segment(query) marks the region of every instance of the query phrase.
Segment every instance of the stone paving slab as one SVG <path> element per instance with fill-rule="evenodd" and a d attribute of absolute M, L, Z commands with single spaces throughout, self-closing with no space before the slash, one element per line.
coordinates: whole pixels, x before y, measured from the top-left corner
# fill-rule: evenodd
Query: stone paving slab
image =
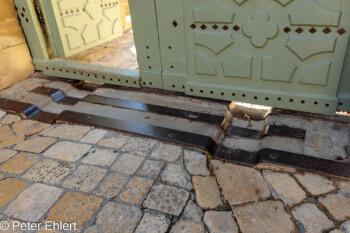
<path fill-rule="evenodd" d="M 6 147 L 11 146 L 24 141 L 25 140 L 25 136 L 23 135 L 21 136 L 19 136 L 14 138 L 8 139 L 4 141 L 0 142 L 0 148 L 2 148 Z"/>
<path fill-rule="evenodd" d="M 228 211 L 207 211 L 205 214 L 204 218 L 204 222 L 205 224 L 208 228 L 211 233 L 217 232 L 218 233 L 238 233 L 238 227 L 233 217 L 233 216 L 232 212 Z"/>
<path fill-rule="evenodd" d="M 141 205 L 144 199 L 151 188 L 153 184 L 153 181 L 145 178 L 139 177 L 133 177 L 129 182 L 125 188 L 125 191 L 120 195 L 120 199 L 125 202 L 131 203 L 132 204 Z"/>
<path fill-rule="evenodd" d="M 145 176 L 153 179 L 157 178 L 165 163 L 161 161 L 146 160 L 137 174 L 141 176 Z"/>
<path fill-rule="evenodd" d="M 5 111 L 1 111 L 0 109 L 0 119 L 3 118 L 6 114 L 6 112 Z"/>
<path fill-rule="evenodd" d="M 7 208 L 4 212 L 7 215 L 21 220 L 26 221 L 34 222 L 39 220 L 54 203 L 59 197 L 64 190 L 50 186 L 42 184 L 35 184 L 25 190 L 21 193 L 18 196 Z"/>
<path fill-rule="evenodd" d="M 106 177 L 104 179 L 100 184 L 98 188 L 94 191 L 94 194 L 108 198 L 113 198 L 117 196 L 121 191 L 128 181 L 128 177 L 123 176 L 115 173 L 111 173 L 113 174 L 110 174 Z"/>
<path fill-rule="evenodd" d="M 338 180 L 337 183 L 338 186 L 344 194 L 350 194 L 350 181 L 340 180 Z"/>
<path fill-rule="evenodd" d="M 187 203 L 187 204 L 182 215 L 181 219 L 195 221 L 193 222 L 201 223 L 203 218 L 203 210 L 191 200 L 190 199 Z"/>
<path fill-rule="evenodd" d="M 42 131 L 50 126 L 49 124 L 37 122 L 38 121 L 29 120 L 25 120 L 21 121 L 13 122 L 12 127 L 17 136 L 28 136 L 36 134 Z"/>
<path fill-rule="evenodd" d="M 30 180 L 36 182 L 41 182 L 49 184 L 56 185 L 60 183 L 64 178 L 73 172 L 75 166 L 72 164 L 68 164 L 64 162 L 51 160 L 49 159 L 43 159 L 30 168 L 26 173 L 24 173 L 22 177 L 28 180 Z"/>
<path fill-rule="evenodd" d="M 233 209 L 233 212 L 237 219 L 239 225 L 242 232 L 261 233 L 289 233 L 293 231 L 294 227 L 290 217 L 284 209 L 283 204 L 278 201 L 267 201 L 250 204 L 244 206 L 238 207 Z"/>
<path fill-rule="evenodd" d="M 7 125 L 3 125 L 1 126 L 0 127 L 0 141 L 4 141 L 15 137 L 14 133 L 13 132 L 9 126 Z"/>
<path fill-rule="evenodd" d="M 18 100 L 22 98 L 30 92 L 31 90 L 43 85 L 44 84 L 49 82 L 49 80 L 39 78 L 31 77 L 14 85 L 0 92 L 0 97 L 3 98 L 7 98 L 13 100 Z"/>
<path fill-rule="evenodd" d="M 19 143 L 13 148 L 16 150 L 29 152 L 36 153 L 40 153 L 47 149 L 47 148 L 53 144 L 57 141 L 57 139 L 45 137 L 36 137 L 20 143 Z"/>
<path fill-rule="evenodd" d="M 133 137 L 126 143 L 122 149 L 123 152 L 128 152 L 141 156 L 145 156 L 152 151 L 152 150 L 156 145 L 158 142 L 155 140 L 150 139 L 138 138 Z"/>
<path fill-rule="evenodd" d="M 166 166 L 161 174 L 161 178 L 162 182 L 168 184 L 177 186 L 186 189 L 190 182 L 188 180 L 189 176 L 181 164 L 176 164 L 170 163 L 166 165 Z"/>
<path fill-rule="evenodd" d="M 161 159 L 170 162 L 175 162 L 182 154 L 182 148 L 179 146 L 168 144 L 161 143 L 156 149 L 152 152 L 151 157 L 155 159 Z"/>
<path fill-rule="evenodd" d="M 44 136 L 56 137 L 69 140 L 78 140 L 80 139 L 89 132 L 91 128 L 90 127 L 75 125 L 69 125 L 65 124 L 63 125 L 59 125 L 57 126 L 53 129 L 49 131 L 47 131 L 41 134 Z"/>
<path fill-rule="evenodd" d="M 185 149 L 184 156 L 185 165 L 190 174 L 196 176 L 208 176 L 211 174 L 210 173 L 207 167 L 207 157 L 203 154 L 196 151 L 192 151 L 186 150 Z"/>
<path fill-rule="evenodd" d="M 22 190 L 26 187 L 26 183 L 22 182 L 22 181 L 11 178 L 9 178 L 0 181 L 0 208 L 5 206 L 7 204 Z"/>
<path fill-rule="evenodd" d="M 285 204 L 290 206 L 291 205 L 297 204 L 304 200 L 306 198 L 306 194 L 303 190 L 297 183 L 289 174 L 273 172 L 274 171 L 263 171 L 263 173 L 264 177 L 268 184 L 272 192 L 272 195 L 277 199 L 281 199 Z"/>
<path fill-rule="evenodd" d="M 330 233 L 344 233 L 344 231 L 337 229 L 335 229 L 329 232 Z"/>
<path fill-rule="evenodd" d="M 170 232 L 173 233 L 182 233 L 189 232 L 204 233 L 205 231 L 203 224 L 193 222 L 189 221 L 179 220 L 181 221 L 176 222 L 176 223 L 172 228 Z"/>
<path fill-rule="evenodd" d="M 81 139 L 80 140 L 81 142 L 86 143 L 95 144 L 104 137 L 107 132 L 106 130 L 94 129 L 88 133 Z"/>
<path fill-rule="evenodd" d="M 170 224 L 170 220 L 165 217 L 167 216 L 160 214 L 155 214 L 145 213 L 135 232 L 136 233 L 150 233 L 148 232 L 157 233 L 163 233 L 167 232 L 168 229 Z"/>
<path fill-rule="evenodd" d="M 301 232 L 322 232 L 326 230 L 328 230 L 334 226 L 333 222 L 327 218 L 327 216 L 318 209 L 316 205 L 307 203 L 297 207 L 293 209 L 292 213 L 294 217 L 297 221 L 296 224 Z"/>
<path fill-rule="evenodd" d="M 76 223 L 76 228 L 79 233 L 82 229 L 84 224 L 91 219 L 93 215 L 97 210 L 104 199 L 93 196 L 88 196 L 83 194 L 77 193 L 66 193 L 51 209 L 44 221 L 52 221 L 59 222 L 61 221 L 67 223 Z"/>
<path fill-rule="evenodd" d="M 106 134 L 98 143 L 98 145 L 106 147 L 108 147 L 116 149 L 120 149 L 127 143 L 130 138 L 129 136 L 123 135 L 119 135 L 113 136 L 116 134 Z"/>
<path fill-rule="evenodd" d="M 105 232 L 126 233 L 132 233 L 137 226 L 139 221 L 142 217 L 142 212 L 136 207 L 120 204 L 113 202 L 108 202 L 104 207 L 97 216 L 96 224 L 89 228 L 84 232 L 91 233 Z"/>
<path fill-rule="evenodd" d="M 145 158 L 131 154 L 122 154 L 118 159 L 113 165 L 111 168 L 112 170 L 129 175 L 131 175 L 135 173 Z"/>
<path fill-rule="evenodd" d="M 189 192 L 185 190 L 170 186 L 161 184 L 158 184 L 153 186 L 152 190 L 143 204 L 144 207 L 162 212 L 168 214 L 179 216 L 183 209 L 189 197 Z"/>
<path fill-rule="evenodd" d="M 108 166 L 112 165 L 112 164 L 116 158 L 117 158 L 118 154 L 116 151 L 107 149 L 92 148 L 84 157 L 82 160 L 83 163 L 94 165 L 103 166 Z"/>
<path fill-rule="evenodd" d="M 350 220 L 345 222 L 339 227 L 346 233 L 350 233 Z"/>
<path fill-rule="evenodd" d="M 346 220 L 350 218 L 350 198 L 345 196 L 342 194 L 330 194 L 325 197 L 321 197 L 320 196 L 319 201 L 337 221 L 342 221 Z"/>
<path fill-rule="evenodd" d="M 196 201 L 200 207 L 201 206 L 204 209 L 214 209 L 223 204 L 221 200 L 220 199 L 220 194 L 218 186 L 214 177 L 208 177 L 194 176 L 193 179 L 194 187 L 196 195 Z"/>
<path fill-rule="evenodd" d="M 9 114 L 5 116 L 0 122 L 0 123 L 6 125 L 14 123 L 12 122 L 20 121 L 21 119 L 21 117 L 17 115 Z"/>
<path fill-rule="evenodd" d="M 90 145 L 78 143 L 75 143 L 67 141 L 60 141 L 55 144 L 44 153 L 45 156 L 51 158 L 74 162 L 81 158 L 91 147 Z"/>
<path fill-rule="evenodd" d="M 6 161 L 11 158 L 18 153 L 17 151 L 8 149 L 0 149 L 0 163 L 2 163 Z"/>
<path fill-rule="evenodd" d="M 29 168 L 39 161 L 39 156 L 35 155 L 30 153 L 22 152 L 13 157 L 0 166 L 0 171 L 16 174 L 21 174 L 27 170 Z"/>
<path fill-rule="evenodd" d="M 242 166 L 237 165 L 229 163 L 224 163 L 218 160 L 214 160 L 210 162 L 213 164 L 215 173 L 219 184 L 223 190 L 223 193 L 229 203 L 233 205 L 241 204 L 266 198 L 270 197 L 270 191 L 263 177 L 259 171 L 253 168 Z M 239 179 L 236 178 L 239 177 Z"/>
<path fill-rule="evenodd" d="M 85 165 L 81 165 L 63 182 L 63 186 L 67 188 L 80 190 L 83 191 L 88 192 L 93 190 L 103 178 L 106 174 L 107 170 L 101 168 L 90 166 Z"/>
<path fill-rule="evenodd" d="M 296 174 L 295 176 L 298 180 L 311 194 L 315 196 L 323 194 L 331 191 L 335 189 L 335 188 L 331 181 L 326 178 L 316 174 L 310 173 L 306 173 L 302 174 Z"/>

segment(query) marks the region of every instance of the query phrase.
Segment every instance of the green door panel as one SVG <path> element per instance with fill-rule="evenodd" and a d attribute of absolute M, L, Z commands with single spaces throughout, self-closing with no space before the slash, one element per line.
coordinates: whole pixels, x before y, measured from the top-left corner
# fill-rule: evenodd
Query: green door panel
<path fill-rule="evenodd" d="M 140 88 L 140 75 L 138 70 L 132 70 L 122 69 L 111 67 L 105 67 L 97 65 L 66 60 L 60 59 L 52 59 L 45 61 L 34 61 L 35 66 L 37 70 L 42 70 L 45 75 L 50 75 L 50 76 L 81 80 L 85 80 L 104 83 L 131 87 Z"/>
<path fill-rule="evenodd" d="M 338 93 L 337 95 L 339 100 L 338 106 L 338 110 L 350 112 L 350 39 L 349 41 L 346 56 L 344 63 L 341 79 L 339 84 Z"/>
<path fill-rule="evenodd" d="M 169 90 L 184 92 L 184 84 L 187 79 L 187 61 L 186 54 L 185 31 L 185 27 L 183 13 L 183 0 L 156 0 L 157 17 L 159 38 L 160 49 L 162 68 L 162 76 L 164 87 L 164 89 Z"/>
<path fill-rule="evenodd" d="M 220 99 L 239 101 L 317 113 L 334 114 L 338 104 L 337 91 L 349 38 L 350 26 L 350 0 L 245 0 L 188 0 L 184 2 L 183 10 L 185 23 L 186 57 L 188 69 L 188 77 L 184 87 L 187 94 Z"/>
<path fill-rule="evenodd" d="M 29 47 L 33 60 L 48 60 L 49 58 L 45 38 L 43 33 L 37 16 L 35 11 L 35 7 L 32 0 L 25 1 L 21 0 L 16 0 L 14 1 L 17 10 L 19 19 Z"/>
<path fill-rule="evenodd" d="M 141 85 L 145 87 L 163 88 L 163 84 L 161 74 L 162 70 L 162 66 L 160 58 L 160 51 L 159 46 L 158 33 L 155 0 L 129 0 L 129 4 L 132 22 L 132 25 L 134 36 L 135 45 L 137 53 L 137 57 L 141 78 Z"/>
<path fill-rule="evenodd" d="M 120 10 L 120 4 L 118 0 L 48 0 L 40 0 L 41 6 L 45 20 L 50 42 L 54 57 L 67 57 L 121 36 L 123 34 Z"/>

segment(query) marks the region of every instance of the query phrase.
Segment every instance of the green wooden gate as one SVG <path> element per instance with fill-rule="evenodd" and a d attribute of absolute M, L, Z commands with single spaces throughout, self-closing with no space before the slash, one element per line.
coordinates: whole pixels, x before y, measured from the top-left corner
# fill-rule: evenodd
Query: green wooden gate
<path fill-rule="evenodd" d="M 336 110 L 338 102 L 337 93 L 338 85 L 341 74 L 350 31 L 350 0 L 317 0 L 192 0 L 183 1 L 165 0 L 157 0 L 160 42 L 163 70 L 168 74 L 162 77 L 166 84 L 165 89 L 181 90 L 183 86 L 187 94 L 219 99 L 233 100 L 298 110 L 332 114 Z M 167 46 L 172 46 L 171 50 L 176 50 L 174 58 Z M 350 90 L 350 85 L 344 85 L 344 90 Z M 171 9 L 178 14 L 167 14 Z M 182 51 L 181 55 L 175 55 L 177 51 Z M 161 27 L 167 21 L 167 28 Z M 162 46 L 162 39 L 168 44 Z M 181 35 L 179 27 L 185 31 Z M 177 69 L 172 73 L 169 68 Z M 172 22 L 178 22 L 175 28 Z M 166 54 L 163 59 L 163 50 Z"/>
<path fill-rule="evenodd" d="M 139 87 L 151 87 L 183 92 L 190 95 L 219 99 L 239 101 L 276 107 L 317 113 L 334 114 L 336 109 L 350 111 L 350 90 L 349 51 L 347 57 L 350 27 L 350 0 L 129 0 L 140 71 L 134 71 L 106 68 L 54 59 L 48 59 L 43 37 L 38 27 L 34 9 L 24 13 L 26 17 L 30 17 L 29 23 L 21 20 L 37 68 L 42 70 L 47 74 L 70 78 L 92 80 L 120 85 Z M 50 17 L 46 15 L 54 5 L 63 0 L 40 0 L 46 24 L 55 24 L 49 21 L 60 16 Z M 21 7 L 33 8 L 31 0 L 15 0 L 21 19 Z M 104 2 L 104 1 L 79 0 L 78 2 Z M 56 49 L 58 55 L 62 50 Z M 37 30 L 33 37 L 33 29 Z"/>

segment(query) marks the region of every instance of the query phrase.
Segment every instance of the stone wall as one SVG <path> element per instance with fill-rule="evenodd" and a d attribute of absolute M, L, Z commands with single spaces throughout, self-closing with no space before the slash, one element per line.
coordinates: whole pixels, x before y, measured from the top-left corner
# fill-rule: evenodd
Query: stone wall
<path fill-rule="evenodd" d="M 17 13 L 14 6 L 13 0 L 1 0 L 0 15 L 0 90 L 5 88 L 26 78 L 34 72 L 34 68 L 30 54 L 27 46 L 26 41 L 21 28 L 18 21 L 17 17 Z"/>

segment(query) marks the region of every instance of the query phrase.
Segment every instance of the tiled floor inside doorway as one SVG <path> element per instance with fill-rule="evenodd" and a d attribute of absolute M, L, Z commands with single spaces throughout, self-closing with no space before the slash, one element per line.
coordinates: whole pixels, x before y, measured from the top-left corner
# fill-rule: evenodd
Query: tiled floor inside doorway
<path fill-rule="evenodd" d="M 124 69 L 137 70 L 138 67 L 135 44 L 134 43 L 133 31 L 131 30 L 124 32 L 123 36 L 94 47 L 85 51 L 79 53 L 70 57 L 66 58 L 70 60 L 75 61 L 97 65 L 110 67 L 114 67 Z"/>

